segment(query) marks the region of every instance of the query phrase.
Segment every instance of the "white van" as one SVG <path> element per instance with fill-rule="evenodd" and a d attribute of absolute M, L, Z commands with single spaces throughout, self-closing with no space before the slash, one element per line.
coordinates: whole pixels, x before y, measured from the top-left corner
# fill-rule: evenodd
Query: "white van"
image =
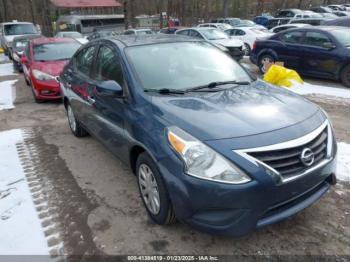
<path fill-rule="evenodd" d="M 14 38 L 19 36 L 30 35 L 34 35 L 39 34 L 38 30 L 37 29 L 32 23 L 26 22 L 22 22 L 12 21 L 14 22 L 10 22 L 0 23 L 0 47 L 4 49 L 5 55 L 11 54 L 10 50 L 12 47 L 12 43 Z"/>

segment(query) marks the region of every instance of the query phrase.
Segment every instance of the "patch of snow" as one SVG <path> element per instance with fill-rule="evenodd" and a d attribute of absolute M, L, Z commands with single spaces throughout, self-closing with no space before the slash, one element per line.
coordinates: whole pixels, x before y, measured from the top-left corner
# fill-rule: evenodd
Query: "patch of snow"
<path fill-rule="evenodd" d="M 49 250 L 33 201 L 20 160 L 17 149 L 16 144 L 23 142 L 22 131 L 18 129 L 0 132 L 0 233 L 0 255 L 49 255 Z"/>
<path fill-rule="evenodd" d="M 338 153 L 337 170 L 336 175 L 337 173 L 337 178 L 342 181 L 349 182 L 350 184 L 350 145 L 342 142 L 340 143 L 338 143 Z"/>
<path fill-rule="evenodd" d="M 301 95 L 315 94 L 319 94 L 328 96 L 341 98 L 350 99 L 350 88 L 348 89 L 344 88 L 339 88 L 326 86 L 316 85 L 310 84 L 305 82 L 304 84 L 294 83 L 292 87 L 287 89 L 292 91 Z"/>
<path fill-rule="evenodd" d="M 16 96 L 16 89 L 14 85 L 17 80 L 12 80 L 10 81 L 6 81 L 0 82 L 0 110 L 9 109 L 13 109 L 14 107 L 13 101 L 14 103 Z"/>
<path fill-rule="evenodd" d="M 0 77 L 2 76 L 6 76 L 17 75 L 17 73 L 15 71 L 12 63 L 3 63 L 5 64 L 0 64 Z"/>

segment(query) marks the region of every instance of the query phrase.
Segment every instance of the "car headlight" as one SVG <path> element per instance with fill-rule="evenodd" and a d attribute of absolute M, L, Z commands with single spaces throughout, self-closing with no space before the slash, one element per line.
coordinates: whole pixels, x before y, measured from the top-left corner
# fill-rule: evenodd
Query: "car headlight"
<path fill-rule="evenodd" d="M 233 184 L 243 184 L 252 180 L 242 171 L 236 166 L 218 153 L 181 129 L 177 127 L 169 127 L 167 130 L 167 137 L 169 142 L 172 147 L 179 155 L 185 163 L 185 172 L 189 175 L 199 178 L 219 182 Z"/>
<path fill-rule="evenodd" d="M 35 70 L 35 68 L 32 72 L 34 77 L 38 80 L 43 81 L 55 80 L 55 77 L 51 75 L 38 70 Z"/>

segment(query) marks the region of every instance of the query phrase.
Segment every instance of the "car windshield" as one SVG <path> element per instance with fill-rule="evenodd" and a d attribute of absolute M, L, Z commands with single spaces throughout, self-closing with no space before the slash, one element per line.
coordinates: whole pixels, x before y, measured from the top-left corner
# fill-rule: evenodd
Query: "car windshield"
<path fill-rule="evenodd" d="M 201 30 L 201 33 L 209 40 L 213 40 L 226 39 L 230 37 L 225 33 L 216 29 L 210 29 L 206 30 Z"/>
<path fill-rule="evenodd" d="M 30 24 L 9 24 L 4 26 L 4 33 L 9 36 L 12 35 L 19 35 L 32 34 L 36 34 L 38 33 L 34 25 Z"/>
<path fill-rule="evenodd" d="M 342 45 L 346 47 L 350 47 L 350 29 L 339 29 L 337 30 L 333 30 L 329 32 L 342 44 Z"/>
<path fill-rule="evenodd" d="M 194 87 L 206 85 L 213 82 L 238 81 L 251 81 L 250 77 L 242 67 L 229 56 L 210 44 L 205 42 L 180 42 L 178 43 L 168 43 L 130 47 L 126 48 L 126 53 L 129 61 L 132 65 L 138 77 L 140 83 L 145 90 L 157 90 L 166 89 L 184 91 Z M 150 61 L 152 61 L 152 66 L 150 67 Z"/>
<path fill-rule="evenodd" d="M 35 45 L 33 49 L 34 56 L 34 60 L 39 61 L 50 61 L 65 60 L 69 60 L 80 47 L 82 45 L 77 42 L 62 42 L 58 43 L 47 43 L 43 44 Z"/>

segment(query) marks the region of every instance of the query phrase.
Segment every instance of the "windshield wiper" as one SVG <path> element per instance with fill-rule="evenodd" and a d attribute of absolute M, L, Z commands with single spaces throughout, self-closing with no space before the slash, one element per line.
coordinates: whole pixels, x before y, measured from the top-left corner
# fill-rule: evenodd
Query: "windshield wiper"
<path fill-rule="evenodd" d="M 170 89 L 164 88 L 162 89 L 145 89 L 144 92 L 155 92 L 157 93 L 166 95 L 167 94 L 180 94 L 182 95 L 186 93 L 186 92 L 182 90 Z"/>
<path fill-rule="evenodd" d="M 248 81 L 224 81 L 220 82 L 214 82 L 210 83 L 207 85 L 200 86 L 189 89 L 188 91 L 197 91 L 205 89 L 212 89 L 216 88 L 220 86 L 229 85 L 248 85 L 252 84 Z"/>

